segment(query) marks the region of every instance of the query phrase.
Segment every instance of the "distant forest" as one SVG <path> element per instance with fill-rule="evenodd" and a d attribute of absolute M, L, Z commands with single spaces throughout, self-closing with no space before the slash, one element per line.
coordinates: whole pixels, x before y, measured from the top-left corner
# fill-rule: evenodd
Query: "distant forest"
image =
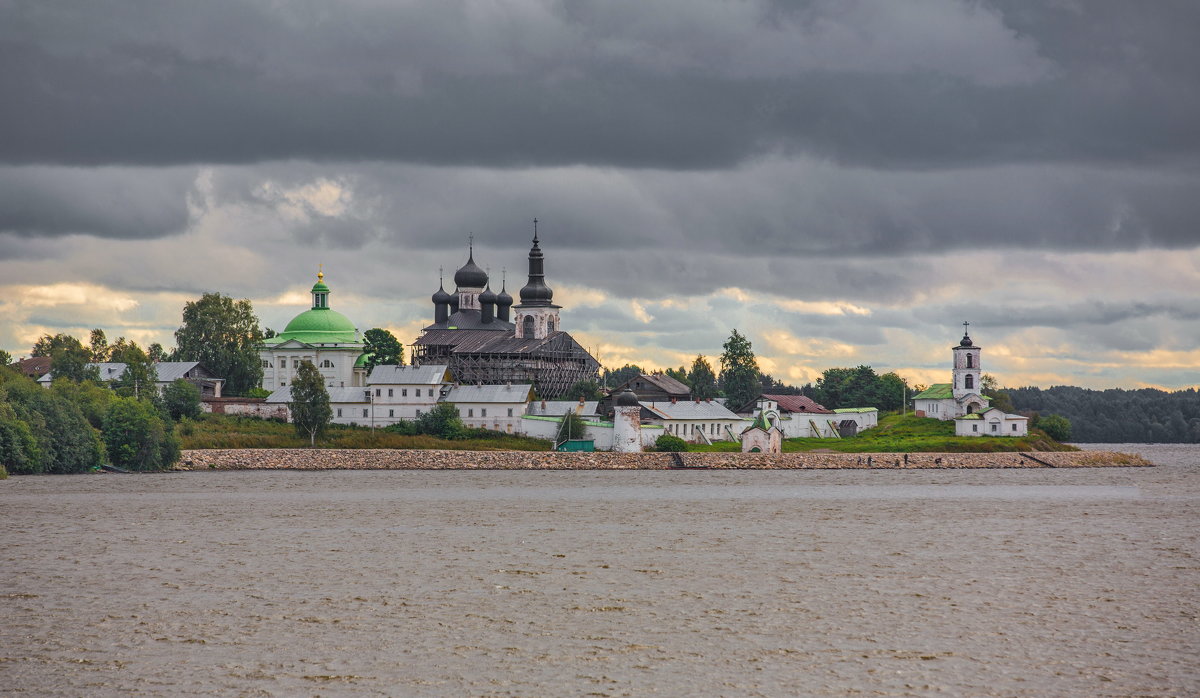
<path fill-rule="evenodd" d="M 1058 413 L 1071 421 L 1071 441 L 1081 443 L 1200 443 L 1200 394 L 1194 389 L 1167 392 L 1155 389 L 1125 390 L 1121 389 L 1093 390 L 1069 386 L 1057 386 L 1047 389 L 1032 387 L 1006 389 L 1017 412 L 1036 412 L 1043 416 Z"/>

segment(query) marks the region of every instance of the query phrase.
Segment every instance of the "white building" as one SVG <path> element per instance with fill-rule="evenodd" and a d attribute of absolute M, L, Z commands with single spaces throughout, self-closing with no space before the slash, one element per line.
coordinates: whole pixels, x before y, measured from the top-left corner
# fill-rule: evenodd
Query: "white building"
<path fill-rule="evenodd" d="M 639 401 L 643 411 L 641 416 L 645 423 L 662 426 L 666 432 L 690 442 L 703 443 L 725 440 L 738 440 L 740 434 L 747 425 L 747 421 L 717 401 L 693 399 L 658 402 Z"/>
<path fill-rule="evenodd" d="M 534 394 L 532 385 L 528 384 L 505 385 L 453 386 L 444 401 L 454 404 L 465 426 L 488 429 L 510 433 L 520 432 L 523 417 Z"/>
<path fill-rule="evenodd" d="M 368 396 L 374 406 L 374 418 L 376 425 L 386 426 L 404 420 L 416 420 L 446 398 L 452 384 L 452 376 L 445 365 L 406 366 L 382 365 L 374 367 L 367 380 Z"/>
<path fill-rule="evenodd" d="M 317 283 L 312 287 L 312 307 L 292 319 L 281 333 L 265 340 L 258 349 L 263 372 L 261 388 L 274 391 L 289 385 L 302 361 L 310 361 L 324 377 L 327 388 L 360 387 L 365 385 L 367 372 L 366 365 L 365 343 L 353 323 L 343 315 L 331 309 L 329 303 L 330 287 L 323 282 L 324 275 L 319 271 Z"/>
<path fill-rule="evenodd" d="M 987 409 L 990 398 L 981 395 L 981 347 L 976 347 L 966 331 L 959 344 L 952 348 L 953 358 L 952 384 L 934 384 L 913 398 L 916 415 L 939 419 L 945 421 Z"/>
<path fill-rule="evenodd" d="M 935 384 L 913 398 L 916 415 L 945 421 L 955 420 L 956 434 L 960 436 L 1023 436 L 1028 434 L 1028 419 L 1022 416 L 1004 413 L 1001 409 L 989 407 L 990 398 L 981 395 L 981 347 L 976 347 L 964 328 L 964 334 L 959 344 L 952 348 L 953 356 L 952 384 Z"/>
<path fill-rule="evenodd" d="M 955 431 L 957 436 L 996 436 L 1019 437 L 1028 435 L 1028 418 L 1018 415 L 1005 413 L 998 408 L 989 408 L 983 411 L 960 416 L 955 418 Z"/>

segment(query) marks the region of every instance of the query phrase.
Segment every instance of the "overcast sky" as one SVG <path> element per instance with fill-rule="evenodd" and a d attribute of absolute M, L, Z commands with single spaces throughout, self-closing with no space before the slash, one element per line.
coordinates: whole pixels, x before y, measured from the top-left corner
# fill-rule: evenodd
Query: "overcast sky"
<path fill-rule="evenodd" d="M 765 370 L 792 384 L 814 380 L 824 368 L 866 363 L 925 384 L 948 381 L 949 350 L 968 320 L 987 371 L 1005 385 L 1200 386 L 1200 4 L 1192 0 L 1046 0 L 599 1 L 95 0 L 0 0 L 0 346 L 19 358 L 41 334 L 104 328 L 110 336 L 171 345 L 183 303 L 209 290 L 252 299 L 264 326 L 280 329 L 306 306 L 318 263 L 324 263 L 333 305 L 363 329 L 386 326 L 408 344 L 431 319 L 439 266 L 449 275 L 466 260 L 467 236 L 475 234 L 477 262 L 519 289 L 535 216 L 564 325 L 606 365 L 678 366 L 700 353 L 715 359 L 732 327 L 748 334 Z"/>

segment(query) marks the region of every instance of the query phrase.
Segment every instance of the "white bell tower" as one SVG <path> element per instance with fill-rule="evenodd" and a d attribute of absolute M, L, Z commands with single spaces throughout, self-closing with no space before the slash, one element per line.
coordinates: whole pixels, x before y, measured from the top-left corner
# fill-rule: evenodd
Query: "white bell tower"
<path fill-rule="evenodd" d="M 982 388 L 980 384 L 982 375 L 981 362 L 981 347 L 974 346 L 967 330 L 970 322 L 964 322 L 964 334 L 959 344 L 952 348 L 954 362 L 953 367 L 953 396 L 957 399 L 972 394 L 982 395 Z"/>

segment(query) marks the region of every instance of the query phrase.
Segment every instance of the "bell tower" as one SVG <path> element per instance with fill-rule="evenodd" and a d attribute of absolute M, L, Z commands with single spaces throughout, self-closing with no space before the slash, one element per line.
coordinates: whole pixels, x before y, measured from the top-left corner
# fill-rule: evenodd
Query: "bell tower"
<path fill-rule="evenodd" d="M 982 388 L 980 384 L 982 374 L 981 363 L 981 347 L 975 346 L 968 333 L 969 322 L 964 322 L 964 334 L 958 345 L 952 348 L 954 364 L 953 369 L 953 395 L 956 399 L 964 397 L 970 394 L 981 394 Z"/>
<path fill-rule="evenodd" d="M 520 304 L 513 307 L 516 338 L 529 339 L 543 339 L 560 329 L 558 312 L 561 307 L 553 304 L 553 291 L 545 284 L 543 254 L 540 249 L 537 228 L 537 219 L 534 219 L 534 231 L 533 244 L 529 254 L 529 272 L 527 284 L 519 291 Z"/>

